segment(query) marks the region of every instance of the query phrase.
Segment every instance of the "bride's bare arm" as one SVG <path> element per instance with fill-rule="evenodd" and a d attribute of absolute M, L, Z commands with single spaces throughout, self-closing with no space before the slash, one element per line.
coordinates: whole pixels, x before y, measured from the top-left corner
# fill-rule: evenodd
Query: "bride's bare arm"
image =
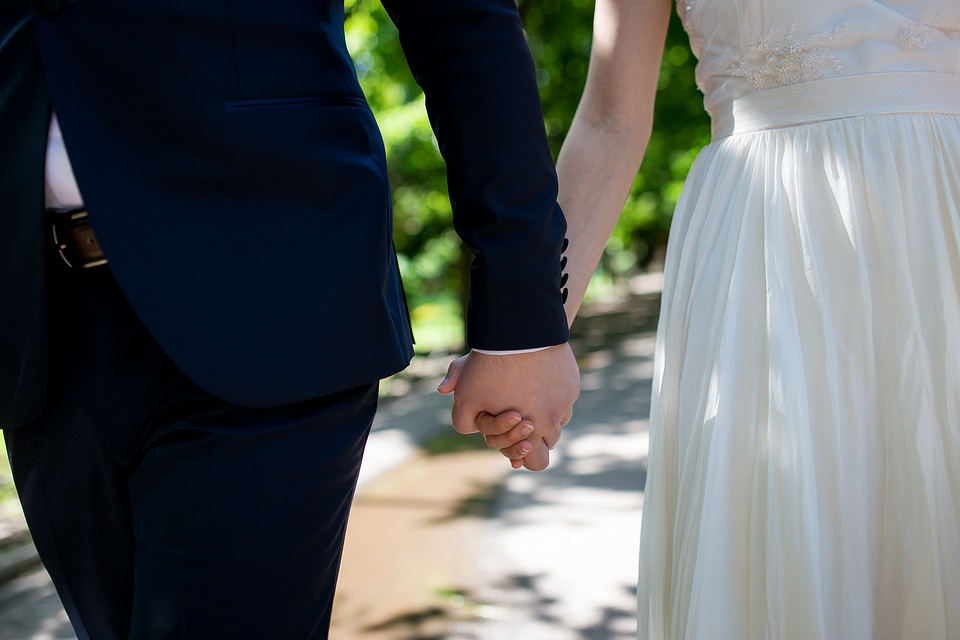
<path fill-rule="evenodd" d="M 652 129 L 653 107 L 667 27 L 673 0 L 596 0 L 594 34 L 585 89 L 559 156 L 557 165 L 560 189 L 558 200 L 567 218 L 570 247 L 566 250 L 569 293 L 566 306 L 568 320 L 572 322 L 580 306 L 587 286 L 622 209 L 642 159 Z"/>
<path fill-rule="evenodd" d="M 610 234 L 619 216 L 643 156 L 652 129 L 653 105 L 672 0 L 596 0 L 593 43 L 585 89 L 558 160 L 560 191 L 558 198 L 567 219 L 570 244 L 566 252 L 569 292 L 566 307 L 568 320 L 572 322 Z M 479 427 L 491 448 L 498 448 L 518 468 L 532 447 L 525 439 L 527 420 L 517 424 L 518 415 L 489 416 Z M 448 393 L 455 388 L 463 359 L 452 365 L 440 387 L 441 392 Z"/>

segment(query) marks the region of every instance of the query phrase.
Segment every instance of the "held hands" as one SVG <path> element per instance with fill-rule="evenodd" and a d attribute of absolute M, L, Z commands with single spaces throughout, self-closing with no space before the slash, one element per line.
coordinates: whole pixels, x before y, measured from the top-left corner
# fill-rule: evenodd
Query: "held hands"
<path fill-rule="evenodd" d="M 561 429 L 571 418 L 573 404 L 580 392 L 579 370 L 569 344 L 562 344 L 537 352 L 507 355 L 490 355 L 473 352 L 453 362 L 437 391 L 444 394 L 455 392 L 452 414 L 454 429 L 461 433 L 482 432 L 489 447 L 501 450 L 516 469 L 522 466 L 534 471 L 544 470 L 549 464 L 549 452 L 559 439 Z"/>

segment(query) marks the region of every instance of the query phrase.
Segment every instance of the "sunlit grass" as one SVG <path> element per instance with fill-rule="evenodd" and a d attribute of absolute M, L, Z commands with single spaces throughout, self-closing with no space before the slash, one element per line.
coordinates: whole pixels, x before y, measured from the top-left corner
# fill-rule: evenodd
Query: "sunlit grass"
<path fill-rule="evenodd" d="M 435 298 L 418 306 L 411 310 L 411 320 L 416 341 L 415 349 L 418 354 L 424 354 L 436 351 L 448 351 L 459 350 L 464 343 L 464 329 L 460 309 L 457 302 L 452 296 Z"/>
<path fill-rule="evenodd" d="M 17 496 L 7 454 L 2 430 L 0 430 L 0 503 L 5 503 L 9 500 L 16 499 Z"/>
<path fill-rule="evenodd" d="M 478 433 L 464 435 L 450 429 L 438 433 L 421 445 L 421 450 L 429 456 L 434 456 L 471 451 L 488 451 L 486 443 L 482 435 Z"/>

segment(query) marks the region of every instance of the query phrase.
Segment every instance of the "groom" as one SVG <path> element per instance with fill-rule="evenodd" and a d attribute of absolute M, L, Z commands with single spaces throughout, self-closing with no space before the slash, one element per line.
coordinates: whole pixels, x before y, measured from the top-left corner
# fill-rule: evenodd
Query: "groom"
<path fill-rule="evenodd" d="M 20 496 L 38 549 L 80 638 L 326 638 L 347 514 L 376 401 L 377 380 L 404 368 L 412 354 L 410 329 L 391 239 L 391 201 L 381 140 L 344 45 L 342 0 L 0 0 L 0 416 Z M 459 431 L 511 408 L 535 424 L 528 464 L 542 469 L 551 443 L 579 388 L 562 305 L 560 253 L 565 229 L 530 61 L 513 0 L 382 0 L 401 33 L 406 59 L 426 95 L 428 111 L 448 168 L 456 228 L 473 255 L 467 341 L 478 351 L 457 392 Z"/>

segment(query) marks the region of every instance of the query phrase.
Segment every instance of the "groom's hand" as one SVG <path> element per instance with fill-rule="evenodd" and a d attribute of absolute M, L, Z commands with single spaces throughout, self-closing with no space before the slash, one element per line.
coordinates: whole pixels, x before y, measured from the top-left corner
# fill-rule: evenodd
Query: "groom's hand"
<path fill-rule="evenodd" d="M 532 448 L 523 458 L 523 467 L 539 472 L 549 466 L 549 452 L 559 439 L 561 429 L 571 418 L 573 404 L 580 392 L 579 371 L 570 345 L 566 343 L 535 352 L 509 355 L 491 355 L 473 352 L 452 365 L 447 377 L 439 387 L 441 393 L 455 392 L 452 414 L 453 428 L 461 433 L 473 433 L 481 430 L 484 421 L 508 411 L 515 411 L 534 426 L 534 431 L 526 438 Z"/>

